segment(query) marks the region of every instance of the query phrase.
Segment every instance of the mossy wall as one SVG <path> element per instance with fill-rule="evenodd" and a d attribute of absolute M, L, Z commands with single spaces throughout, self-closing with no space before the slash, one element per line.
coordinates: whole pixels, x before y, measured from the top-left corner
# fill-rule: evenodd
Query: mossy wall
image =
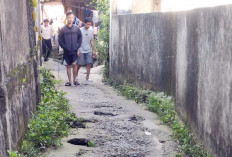
<path fill-rule="evenodd" d="M 0 17 L 0 156 L 5 157 L 7 154 L 7 150 L 11 149 L 15 149 L 23 136 L 29 120 L 35 110 L 40 98 L 38 71 L 37 53 L 34 49 L 36 42 L 35 33 L 33 29 L 35 23 L 32 19 L 32 14 L 33 8 L 31 7 L 30 0 L 0 0 L 0 7 L 1 12 Z"/>

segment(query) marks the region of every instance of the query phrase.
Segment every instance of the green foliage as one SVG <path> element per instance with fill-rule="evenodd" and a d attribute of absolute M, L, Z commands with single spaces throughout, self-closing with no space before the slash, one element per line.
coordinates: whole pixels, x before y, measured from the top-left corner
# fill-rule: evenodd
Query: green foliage
<path fill-rule="evenodd" d="M 138 103 L 144 103 L 146 101 L 147 97 L 147 96 L 150 92 L 149 91 L 139 90 L 139 89 L 134 87 L 130 85 L 124 84 L 126 85 L 122 85 L 118 86 L 120 88 L 118 88 L 124 96 L 125 96 L 129 99 L 135 100 Z"/>
<path fill-rule="evenodd" d="M 102 22 L 100 32 L 99 30 L 98 38 L 95 43 L 96 48 L 98 52 L 98 56 L 100 64 L 101 63 L 105 63 L 105 67 L 106 69 L 104 75 L 106 77 L 110 76 L 109 75 L 109 63 L 108 65 L 109 57 L 109 38 L 110 20 L 110 4 L 109 0 L 93 0 L 92 3 L 94 3 L 96 7 L 96 8 L 100 13 L 100 18 Z"/>
<path fill-rule="evenodd" d="M 109 12 L 110 6 L 110 0 L 92 0 L 92 4 L 95 4 L 97 10 L 101 12 L 99 13 L 106 14 Z"/>
<path fill-rule="evenodd" d="M 51 74 L 49 70 L 45 69 L 40 69 L 40 77 L 42 101 L 38 106 L 35 114 L 29 122 L 27 131 L 24 139 L 21 146 L 20 151 L 19 149 L 20 154 L 26 157 L 34 157 L 38 156 L 41 149 L 51 147 L 56 147 L 61 145 L 60 138 L 68 135 L 68 131 L 70 127 L 70 123 L 78 119 L 76 117 L 73 113 L 70 113 L 70 107 L 68 101 L 65 97 L 65 93 L 56 90 L 55 85 L 58 81 L 55 80 L 53 75 Z M 15 154 L 11 152 L 7 152 L 12 156 Z M 19 155 L 19 153 L 15 152 L 16 155 Z"/>
<path fill-rule="evenodd" d="M 22 83 L 24 84 L 26 82 L 26 78 L 23 78 Z"/>
<path fill-rule="evenodd" d="M 198 144 L 193 136 L 193 134 L 189 131 L 188 127 L 183 125 L 176 115 L 173 98 L 161 92 L 162 93 L 148 91 L 140 89 L 137 87 L 125 83 L 122 85 L 118 85 L 111 79 L 107 79 L 106 82 L 111 85 L 112 85 L 120 91 L 126 98 L 134 100 L 138 103 L 145 103 L 147 106 L 148 110 L 149 110 L 157 114 L 164 123 L 165 124 L 171 127 L 173 131 L 173 136 L 177 141 L 180 145 L 180 149 L 181 153 L 176 156 L 181 156 L 182 152 L 183 152 L 193 157 L 211 157 L 211 155 L 204 149 L 203 145 L 198 145 Z"/>
<path fill-rule="evenodd" d="M 44 3 L 43 2 L 51 1 L 49 0 L 40 0 L 40 2 Z"/>
<path fill-rule="evenodd" d="M 163 93 L 153 93 L 149 95 L 147 99 L 148 109 L 153 112 L 157 113 L 160 117 L 160 118 L 163 122 L 169 124 L 170 126 L 175 118 L 175 115 L 174 102 L 172 97 L 169 97 L 167 96 Z"/>
<path fill-rule="evenodd" d="M 7 153 L 8 151 L 8 156 L 11 157 L 19 157 L 19 156 L 17 151 L 9 151 L 8 149 Z"/>
<path fill-rule="evenodd" d="M 91 142 L 88 142 L 88 147 L 96 147 L 96 144 Z"/>
<path fill-rule="evenodd" d="M 37 7 L 37 0 L 31 0 L 31 5 L 33 8 Z"/>

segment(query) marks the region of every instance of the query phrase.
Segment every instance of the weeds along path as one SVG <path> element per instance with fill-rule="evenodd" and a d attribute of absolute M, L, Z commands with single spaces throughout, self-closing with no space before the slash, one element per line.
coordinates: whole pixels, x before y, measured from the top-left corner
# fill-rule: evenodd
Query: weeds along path
<path fill-rule="evenodd" d="M 44 65 L 51 69 L 52 73 L 55 75 L 56 79 L 62 79 L 62 84 L 57 88 L 67 93 L 67 98 L 69 99 L 72 110 L 77 116 L 82 118 L 77 125 L 81 128 L 71 130 L 72 133 L 66 138 L 62 139 L 63 146 L 56 150 L 51 150 L 47 155 L 50 157 L 73 157 L 77 156 L 90 157 L 109 157 L 113 156 L 132 157 L 174 157 L 177 153 L 177 145 L 170 136 L 171 134 L 171 129 L 163 125 L 159 119 L 155 114 L 145 110 L 145 106 L 142 104 L 137 104 L 136 102 L 129 100 L 122 96 L 113 88 L 102 83 L 102 77 L 103 67 L 101 66 L 92 69 L 91 78 L 94 82 L 90 84 L 86 85 L 83 84 L 85 76 L 85 69 L 80 69 L 79 80 L 81 85 L 77 87 L 65 87 L 64 85 L 67 80 L 65 67 L 53 61 L 50 61 Z"/>

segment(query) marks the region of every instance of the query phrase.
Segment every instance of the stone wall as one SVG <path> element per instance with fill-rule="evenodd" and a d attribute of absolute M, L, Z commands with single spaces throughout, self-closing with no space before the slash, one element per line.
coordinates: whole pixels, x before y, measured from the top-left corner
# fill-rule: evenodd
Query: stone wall
<path fill-rule="evenodd" d="M 30 0 L 0 0 L 0 7 L 1 12 L 0 17 L 0 156 L 5 157 L 7 154 L 7 150 L 14 149 L 16 148 L 24 134 L 29 119 L 34 111 L 39 100 L 39 87 L 38 80 L 37 61 L 32 59 L 32 53 L 37 52 L 32 50 L 36 43 L 35 34 L 33 30 L 34 24 L 32 20 L 32 11 L 30 3 Z M 38 58 L 38 56 L 34 56 L 33 58 Z"/>
<path fill-rule="evenodd" d="M 112 15 L 111 21 L 110 54 L 110 76 L 119 82 L 128 81 L 148 89 L 164 92 L 175 97 L 176 108 L 195 134 L 199 137 L 205 145 L 207 149 L 217 156 L 222 157 L 232 157 L 232 117 L 230 116 L 232 112 L 232 28 L 232 6 L 222 6 L 220 7 L 199 9 L 183 12 L 160 13 L 121 15 Z"/>

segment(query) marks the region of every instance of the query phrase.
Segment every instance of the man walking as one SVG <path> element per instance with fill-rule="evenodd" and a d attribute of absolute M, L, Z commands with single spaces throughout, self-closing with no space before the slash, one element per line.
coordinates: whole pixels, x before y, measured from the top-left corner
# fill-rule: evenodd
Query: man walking
<path fill-rule="evenodd" d="M 82 35 L 80 30 L 78 26 L 73 24 L 74 15 L 73 12 L 67 12 L 66 15 L 67 21 L 67 25 L 66 25 L 60 30 L 59 37 L 59 43 L 61 47 L 64 51 L 64 60 L 67 64 L 67 73 L 69 82 L 66 83 L 65 86 L 70 86 L 72 85 L 71 72 L 71 68 L 73 68 L 73 83 L 75 86 L 79 85 L 79 84 L 76 79 L 77 75 L 77 67 L 76 62 L 78 53 L 78 49 L 80 48 L 82 40 Z"/>
<path fill-rule="evenodd" d="M 78 63 L 77 72 L 77 76 L 79 71 L 82 66 L 86 66 L 87 70 L 86 79 L 86 83 L 92 82 L 89 78 L 90 72 L 91 66 L 92 68 L 93 60 L 93 56 L 96 56 L 96 53 L 94 45 L 94 36 L 92 26 L 92 21 L 89 17 L 84 20 L 85 24 L 86 25 L 79 30 L 81 30 L 82 38 L 82 44 L 78 52 L 78 56 L 77 65 Z M 93 49 L 93 54 L 92 52 Z"/>
<path fill-rule="evenodd" d="M 54 31 L 51 25 L 49 25 L 49 20 L 47 19 L 44 20 L 44 24 L 45 25 L 41 26 L 41 34 L 43 39 L 42 42 L 42 46 L 44 58 L 45 63 L 47 60 L 48 62 L 48 56 L 49 58 L 52 49 L 52 45 L 51 41 L 52 35 Z"/>

